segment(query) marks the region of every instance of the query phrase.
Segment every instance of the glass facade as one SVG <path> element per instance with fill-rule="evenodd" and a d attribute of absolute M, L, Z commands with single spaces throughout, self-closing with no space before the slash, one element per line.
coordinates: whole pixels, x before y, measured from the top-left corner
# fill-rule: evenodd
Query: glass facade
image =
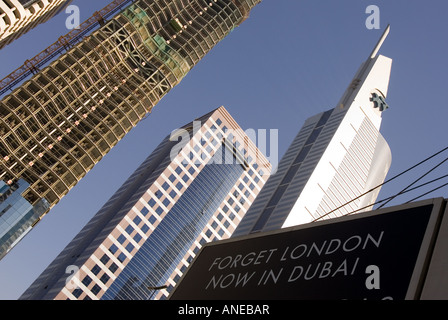
<path fill-rule="evenodd" d="M 49 204 L 44 200 L 37 202 L 34 206 L 21 196 L 29 185 L 24 180 L 20 180 L 12 185 L 9 185 L 2 181 L 0 181 L 0 258 L 4 257 L 13 245 L 30 231 L 33 224 L 38 218 L 42 214 L 48 209 Z"/>
<path fill-rule="evenodd" d="M 226 164 L 223 159 L 223 164 L 212 161 L 205 166 L 191 183 L 160 223 L 156 229 L 140 248 L 129 263 L 103 296 L 102 299 L 146 300 L 152 298 L 155 288 L 165 284 L 175 268 L 204 227 L 221 204 L 226 196 L 244 171 L 243 166 L 234 161 L 234 164 Z M 220 148 L 216 153 L 224 155 L 225 148 Z"/>

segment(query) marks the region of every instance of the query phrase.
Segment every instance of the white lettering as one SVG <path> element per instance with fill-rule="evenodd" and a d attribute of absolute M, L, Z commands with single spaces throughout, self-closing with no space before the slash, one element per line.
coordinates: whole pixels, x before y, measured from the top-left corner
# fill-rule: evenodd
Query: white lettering
<path fill-rule="evenodd" d="M 370 274 L 367 278 L 365 284 L 367 289 L 371 290 L 374 289 L 380 289 L 380 270 L 378 266 L 374 265 L 369 265 L 366 269 L 366 274 Z"/>
<path fill-rule="evenodd" d="M 365 13 L 370 15 L 366 20 L 365 24 L 367 29 L 371 30 L 374 29 L 380 29 L 380 10 L 378 6 L 374 5 L 369 5 L 366 9 Z"/>
<path fill-rule="evenodd" d="M 66 18 L 66 22 L 65 24 L 67 29 L 71 30 L 74 29 L 79 29 L 80 27 L 80 10 L 78 6 L 76 5 L 70 5 L 66 8 L 65 12 L 66 14 L 70 14 L 70 16 Z"/>

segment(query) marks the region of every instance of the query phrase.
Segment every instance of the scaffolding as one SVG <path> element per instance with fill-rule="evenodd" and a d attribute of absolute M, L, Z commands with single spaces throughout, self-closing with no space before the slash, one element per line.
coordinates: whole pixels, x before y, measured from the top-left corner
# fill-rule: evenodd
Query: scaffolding
<path fill-rule="evenodd" d="M 61 36 L 58 40 L 41 52 L 32 58 L 25 61 L 23 65 L 18 68 L 0 81 L 0 96 L 1 96 L 32 74 L 38 72 L 39 68 L 61 54 L 63 51 L 77 43 L 88 33 L 98 26 L 102 26 L 109 17 L 115 14 L 129 4 L 134 2 L 136 0 L 113 0 L 111 3 L 99 11 L 97 11 L 87 20 L 80 24 L 79 28 L 75 28 L 65 35 Z"/>

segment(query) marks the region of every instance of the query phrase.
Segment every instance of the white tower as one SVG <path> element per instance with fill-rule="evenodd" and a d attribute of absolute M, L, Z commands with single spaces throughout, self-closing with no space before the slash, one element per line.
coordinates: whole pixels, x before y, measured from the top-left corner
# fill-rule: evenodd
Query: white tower
<path fill-rule="evenodd" d="M 233 235 L 237 236 L 260 231 L 266 231 L 311 222 L 317 219 L 337 217 L 355 211 L 359 212 L 370 209 L 376 199 L 380 189 L 376 188 L 384 181 L 391 164 L 391 150 L 379 131 L 382 119 L 382 112 L 388 108 L 386 101 L 392 63 L 391 59 L 377 54 L 390 29 L 389 25 L 367 60 L 363 63 L 335 108 L 314 116 L 306 120 L 302 128 L 290 146 L 280 163 L 276 174 L 270 178 Z M 374 188 L 375 192 L 366 192 Z"/>

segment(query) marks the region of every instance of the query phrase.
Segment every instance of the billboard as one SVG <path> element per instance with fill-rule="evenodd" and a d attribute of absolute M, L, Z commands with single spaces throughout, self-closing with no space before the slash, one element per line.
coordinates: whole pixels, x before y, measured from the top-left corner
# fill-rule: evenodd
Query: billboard
<path fill-rule="evenodd" d="M 392 299 L 397 300 L 418 298 L 422 285 L 421 281 L 429 259 L 429 251 L 433 245 L 435 232 L 440 220 L 444 200 L 440 198 L 356 215 L 317 222 L 267 233 L 263 233 L 211 243 L 203 247 L 170 296 L 172 300 L 266 300 L 375 299 Z"/>

